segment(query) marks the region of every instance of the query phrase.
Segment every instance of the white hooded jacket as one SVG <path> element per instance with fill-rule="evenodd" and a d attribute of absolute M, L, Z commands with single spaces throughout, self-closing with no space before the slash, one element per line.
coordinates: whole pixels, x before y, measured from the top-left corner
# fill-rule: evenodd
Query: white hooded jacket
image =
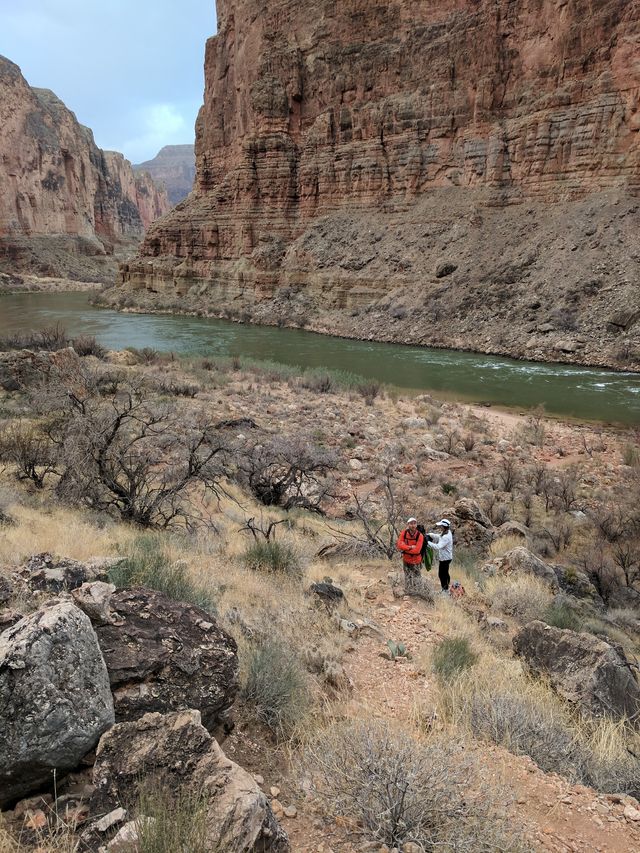
<path fill-rule="evenodd" d="M 438 553 L 436 555 L 440 561 L 452 560 L 453 554 L 453 540 L 451 531 L 447 530 L 444 534 L 430 534 L 431 540 L 429 544 L 432 549 Z"/>

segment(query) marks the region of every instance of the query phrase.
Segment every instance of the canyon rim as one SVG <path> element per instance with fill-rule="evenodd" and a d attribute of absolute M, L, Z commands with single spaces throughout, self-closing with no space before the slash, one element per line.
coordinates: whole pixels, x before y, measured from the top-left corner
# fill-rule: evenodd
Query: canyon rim
<path fill-rule="evenodd" d="M 218 0 L 218 34 L 206 43 L 204 102 L 196 126 L 196 178 L 192 194 L 149 229 L 137 258 L 121 267 L 118 285 L 104 294 L 104 301 L 124 308 L 196 312 L 255 322 L 286 324 L 345 335 L 632 369 L 640 369 L 640 7 L 632 0 L 551 2 L 377 0 L 249 2 L 245 0 Z"/>

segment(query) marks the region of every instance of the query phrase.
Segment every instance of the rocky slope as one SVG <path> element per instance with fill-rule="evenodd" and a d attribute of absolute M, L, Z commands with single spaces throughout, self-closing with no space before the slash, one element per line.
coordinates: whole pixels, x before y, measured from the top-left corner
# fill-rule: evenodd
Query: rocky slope
<path fill-rule="evenodd" d="M 192 190 L 195 176 L 195 153 L 193 144 L 164 146 L 153 159 L 133 166 L 135 173 L 148 173 L 156 183 L 164 185 L 171 205 L 176 205 L 186 197 Z"/>
<path fill-rule="evenodd" d="M 91 131 L 79 124 L 72 112 L 49 90 L 30 88 L 17 66 L 0 56 L 0 236 L 0 265 L 7 272 L 26 271 L 91 280 L 110 280 L 115 266 L 115 254 L 136 244 L 152 221 L 167 212 L 169 205 L 165 190 L 157 187 L 148 175 L 134 175 L 130 164 L 120 153 L 100 150 L 96 145 Z"/>
<path fill-rule="evenodd" d="M 205 100 L 196 127 L 197 176 L 193 195 L 149 231 L 138 259 L 122 268 L 121 290 L 106 297 L 116 304 L 126 298 L 144 306 L 217 312 L 230 308 L 260 322 L 286 322 L 350 335 L 462 347 L 538 358 L 639 366 L 640 262 L 634 237 L 639 227 L 640 151 L 639 72 L 640 12 L 637 3 L 576 0 L 560 5 L 532 0 L 525 2 L 386 0 L 345 2 L 285 0 L 276 3 L 218 0 L 219 34 L 207 42 Z"/>

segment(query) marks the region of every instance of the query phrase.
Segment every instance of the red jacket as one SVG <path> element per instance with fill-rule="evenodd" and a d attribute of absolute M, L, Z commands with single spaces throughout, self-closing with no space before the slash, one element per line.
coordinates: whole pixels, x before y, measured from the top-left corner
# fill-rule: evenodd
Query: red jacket
<path fill-rule="evenodd" d="M 416 529 L 413 535 L 408 527 L 400 533 L 397 543 L 397 547 L 403 554 L 403 562 L 409 565 L 415 565 L 420 564 L 422 560 L 421 553 L 423 542 L 423 535 Z"/>

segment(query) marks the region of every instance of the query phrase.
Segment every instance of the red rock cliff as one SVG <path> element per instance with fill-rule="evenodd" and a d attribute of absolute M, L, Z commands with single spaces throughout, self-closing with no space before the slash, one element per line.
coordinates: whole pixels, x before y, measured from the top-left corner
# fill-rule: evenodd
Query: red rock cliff
<path fill-rule="evenodd" d="M 135 177 L 130 163 L 119 153 L 102 151 L 95 144 L 91 131 L 78 123 L 73 113 L 50 91 L 30 88 L 15 64 L 0 56 L 0 255 L 18 265 L 26 258 L 28 265 L 37 264 L 36 256 L 41 256 L 46 271 L 64 274 L 64 254 L 77 257 L 81 253 L 100 257 L 111 253 L 117 245 L 141 240 L 146 226 L 170 209 L 166 192 L 156 187 L 148 177 Z"/>
<path fill-rule="evenodd" d="M 370 307 L 399 288 L 439 284 L 447 258 L 458 274 L 468 266 L 468 276 L 452 294 L 463 300 L 481 286 L 489 293 L 496 282 L 496 266 L 514 253 L 513 271 L 505 275 L 521 303 L 519 285 L 542 292 L 556 269 L 564 269 L 563 245 L 541 256 L 541 245 L 527 245 L 533 232 L 546 226 L 551 240 L 571 219 L 586 216 L 585 199 L 598 197 L 603 219 L 616 217 L 609 206 L 632 198 L 640 188 L 640 4 L 633 0 L 313 0 L 218 0 L 219 34 L 207 42 L 205 99 L 197 124 L 195 192 L 170 215 L 149 230 L 140 259 L 122 270 L 125 286 L 204 300 L 213 311 L 230 299 L 242 299 L 253 312 L 257 300 L 277 301 L 283 286 L 292 287 L 308 320 L 321 308 Z M 405 338 L 437 343 L 432 336 L 406 332 Z M 630 202 L 631 235 L 638 210 Z M 579 276 L 594 273 L 587 264 Z M 501 349 L 493 338 L 487 348 Z"/>

